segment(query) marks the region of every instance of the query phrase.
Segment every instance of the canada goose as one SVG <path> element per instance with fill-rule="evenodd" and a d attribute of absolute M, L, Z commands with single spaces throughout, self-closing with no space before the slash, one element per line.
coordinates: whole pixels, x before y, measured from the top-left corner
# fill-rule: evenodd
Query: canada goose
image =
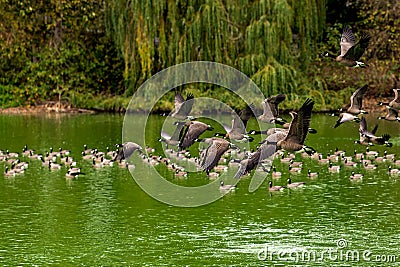
<path fill-rule="evenodd" d="M 59 155 L 65 155 L 66 156 L 70 155 L 71 151 L 69 150 L 63 150 L 60 146 L 59 149 Z"/>
<path fill-rule="evenodd" d="M 370 147 L 368 146 L 367 145 L 365 155 L 369 158 L 375 158 L 379 153 L 376 151 L 370 150 Z M 376 130 L 372 133 L 375 134 Z"/>
<path fill-rule="evenodd" d="M 356 163 L 352 161 L 347 160 L 349 159 L 345 159 L 343 165 L 346 167 L 357 167 L 357 163 Z"/>
<path fill-rule="evenodd" d="M 183 171 L 179 169 L 177 169 L 174 174 L 176 177 L 187 177 L 187 172 L 185 171 Z"/>
<path fill-rule="evenodd" d="M 121 148 L 119 151 L 117 155 L 113 160 L 128 159 L 129 159 L 134 152 L 137 151 L 141 154 L 143 153 L 143 150 L 141 146 L 133 142 L 126 142 L 122 144 L 120 144 L 117 146 Z"/>
<path fill-rule="evenodd" d="M 207 175 L 209 179 L 215 179 L 219 177 L 219 173 L 215 172 L 209 172 Z"/>
<path fill-rule="evenodd" d="M 308 169 L 307 175 L 309 178 L 313 178 L 318 177 L 318 174 L 320 173 L 316 172 L 311 172 L 311 169 Z"/>
<path fill-rule="evenodd" d="M 287 180 L 287 187 L 290 188 L 296 188 L 301 187 L 305 185 L 305 182 L 292 182 L 290 176 Z"/>
<path fill-rule="evenodd" d="M 351 173 L 350 180 L 360 180 L 364 177 L 363 176 L 362 174 L 356 174 L 353 170 Z"/>
<path fill-rule="evenodd" d="M 27 145 L 24 145 L 23 152 L 22 154 L 25 156 L 30 156 L 34 154 L 35 152 L 34 150 L 30 149 L 29 150 Z"/>
<path fill-rule="evenodd" d="M 353 121 L 358 123 L 360 122 L 360 118 L 352 114 L 345 112 L 339 114 L 339 118 L 334 126 L 334 128 L 336 128 L 342 124 L 346 122 Z"/>
<path fill-rule="evenodd" d="M 70 168 L 67 170 L 66 177 L 66 178 L 70 178 L 73 179 L 79 176 L 80 175 L 84 175 L 83 171 L 82 173 L 80 169 L 81 168 Z"/>
<path fill-rule="evenodd" d="M 398 110 L 390 107 L 391 106 L 386 106 L 387 110 L 387 113 L 385 117 L 381 116 L 377 118 L 380 119 L 382 119 L 390 121 L 396 121 L 400 122 L 400 118 L 398 114 Z"/>
<path fill-rule="evenodd" d="M 271 174 L 272 178 L 280 178 L 282 175 L 282 173 L 277 171 L 276 168 L 276 166 L 273 166 L 272 169 L 273 170 Z"/>
<path fill-rule="evenodd" d="M 400 110 L 400 99 L 399 95 L 400 89 L 393 89 L 395 95 L 393 100 L 388 103 L 378 102 L 378 105 L 386 105 L 390 108 L 397 110 Z"/>
<path fill-rule="evenodd" d="M 87 145 L 85 144 L 84 143 L 84 148 L 83 152 L 86 154 L 92 154 L 93 153 L 93 149 L 88 149 Z"/>
<path fill-rule="evenodd" d="M 279 118 L 279 110 L 278 105 L 287 98 L 285 94 L 279 94 L 274 96 L 269 97 L 262 102 L 263 110 L 263 114 L 257 117 L 258 120 L 263 122 L 270 123 L 284 123 L 285 121 L 281 118 Z"/>
<path fill-rule="evenodd" d="M 19 163 L 17 164 L 18 163 L 13 163 L 11 166 L 11 170 L 12 170 L 17 174 L 25 173 L 24 172 L 25 170 L 24 166 Z"/>
<path fill-rule="evenodd" d="M 393 169 L 390 165 L 388 168 L 388 173 L 391 175 L 399 175 L 400 174 L 400 170 L 398 169 Z"/>
<path fill-rule="evenodd" d="M 18 159 L 16 159 L 18 160 L 13 163 L 14 167 L 12 168 L 17 169 L 23 169 L 23 170 L 28 168 L 29 165 L 28 162 L 23 162 L 22 160 L 22 162 Z"/>
<path fill-rule="evenodd" d="M 328 171 L 332 173 L 336 173 L 340 172 L 340 166 L 336 165 L 334 165 L 331 163 L 330 162 L 328 169 Z"/>
<path fill-rule="evenodd" d="M 179 150 L 185 149 L 189 147 L 197 140 L 199 136 L 207 130 L 214 130 L 211 126 L 199 121 L 189 121 L 185 123 L 184 128 L 179 145 Z"/>
<path fill-rule="evenodd" d="M 366 67 L 365 63 L 358 61 L 362 56 L 364 52 L 368 46 L 371 37 L 365 34 L 361 38 L 357 43 L 354 35 L 351 30 L 350 26 L 346 25 L 345 24 L 342 34 L 340 42 L 341 51 L 339 56 L 336 56 L 328 52 L 325 52 L 324 55 L 325 56 L 333 58 L 338 62 L 346 66 L 353 67 Z"/>
<path fill-rule="evenodd" d="M 92 159 L 92 166 L 95 168 L 102 168 L 103 166 L 104 165 L 100 162 L 98 162 L 94 159 L 96 158 L 94 156 Z"/>
<path fill-rule="evenodd" d="M 110 150 L 110 149 L 107 145 L 106 150 L 106 155 L 109 157 L 113 158 L 115 157 L 117 152 L 114 150 Z"/>
<path fill-rule="evenodd" d="M 359 130 L 359 134 L 360 138 L 356 143 L 364 145 L 372 145 L 370 144 L 384 145 L 390 147 L 392 146 L 392 143 L 388 142 L 389 138 L 390 140 L 390 135 L 386 134 L 384 134 L 380 137 L 376 136 L 375 133 L 377 129 L 377 125 L 370 133 L 367 129 L 367 124 L 365 119 L 364 116 L 361 120 Z"/>
<path fill-rule="evenodd" d="M 328 158 L 329 162 L 335 162 L 339 161 L 339 156 L 337 155 L 331 155 L 329 152 L 327 155 L 327 160 Z"/>
<path fill-rule="evenodd" d="M 376 165 L 370 164 L 368 162 L 364 162 L 363 165 L 366 170 L 375 170 L 377 168 Z"/>
<path fill-rule="evenodd" d="M 83 151 L 81 152 L 82 156 L 82 159 L 86 160 L 90 160 L 95 157 L 93 156 L 95 155 L 89 154 L 85 154 L 85 151 Z"/>
<path fill-rule="evenodd" d="M 5 167 L 4 176 L 12 177 L 10 176 L 15 176 L 16 174 L 17 173 L 13 170 L 10 170 L 8 166 Z"/>
<path fill-rule="evenodd" d="M 253 113 L 254 108 L 254 104 L 253 103 L 249 105 L 246 105 L 246 107 L 238 112 L 238 115 L 242 122 L 243 122 L 244 128 L 248 127 L 247 126 L 247 124 L 251 117 L 254 117 L 254 111 Z"/>
<path fill-rule="evenodd" d="M 297 113 L 291 111 L 292 120 L 290 128 L 288 133 L 284 139 L 277 142 L 277 148 L 292 152 L 303 150 L 308 153 L 311 154 L 315 152 L 313 148 L 303 145 L 309 128 L 314 101 L 308 98 Z"/>
<path fill-rule="evenodd" d="M 302 169 L 301 167 L 293 167 L 289 165 L 289 172 L 292 173 L 299 173 L 303 170 Z"/>
<path fill-rule="evenodd" d="M 290 123 L 287 122 L 283 124 L 282 127 L 284 129 L 285 129 L 289 130 L 291 123 Z M 317 130 L 309 127 L 308 129 L 308 133 L 315 134 L 317 133 Z"/>
<path fill-rule="evenodd" d="M 169 145 L 174 146 L 178 146 L 180 142 L 180 140 L 182 136 L 182 130 L 185 124 L 185 122 L 183 122 L 177 121 L 173 124 L 176 125 L 176 128 L 172 136 L 165 132 L 166 131 L 161 131 L 161 138 L 158 140 L 161 142 L 165 142 L 166 144 L 167 149 Z"/>
<path fill-rule="evenodd" d="M 171 116 L 179 120 L 191 119 L 194 117 L 189 116 L 190 113 L 192 109 L 194 103 L 194 99 L 193 95 L 189 93 L 186 98 L 186 100 L 185 101 L 183 97 L 178 91 L 175 95 L 174 102 L 174 111 Z"/>
<path fill-rule="evenodd" d="M 347 112 L 354 115 L 363 114 L 368 114 L 368 112 L 364 110 L 362 110 L 362 100 L 365 94 L 367 89 L 368 89 L 368 85 L 364 85 L 356 90 L 354 92 L 350 98 L 350 105 L 348 109 L 347 107 Z"/>
<path fill-rule="evenodd" d="M 384 157 L 389 160 L 395 160 L 396 155 L 392 153 L 393 154 L 388 154 L 386 150 L 384 152 Z"/>
<path fill-rule="evenodd" d="M 49 161 L 48 166 L 49 170 L 57 170 L 61 169 L 61 165 L 57 163 L 55 163 L 51 161 Z"/>
<path fill-rule="evenodd" d="M 121 168 L 127 168 L 128 166 L 128 162 L 127 162 L 124 160 L 120 159 L 118 162 L 118 166 Z"/>
<path fill-rule="evenodd" d="M 274 186 L 272 181 L 269 181 L 269 191 L 271 192 L 275 192 L 284 190 L 287 187 L 285 186 Z"/>
<path fill-rule="evenodd" d="M 247 135 L 245 126 L 243 122 L 238 115 L 232 119 L 232 126 L 230 127 L 224 125 L 224 127 L 227 133 L 225 134 L 219 133 L 215 133 L 215 136 L 220 136 L 222 135 L 226 138 L 228 138 L 234 141 L 243 142 L 252 141 L 255 139 L 252 137 Z"/>
<path fill-rule="evenodd" d="M 214 167 L 214 171 L 218 173 L 225 172 L 229 171 L 228 170 L 228 166 L 222 165 L 218 165 Z"/>
<path fill-rule="evenodd" d="M 271 135 L 277 132 L 283 132 L 287 134 L 289 130 L 290 126 L 290 124 L 289 123 L 285 123 L 283 126 L 283 128 L 279 128 L 275 127 L 274 128 L 270 128 L 264 131 L 251 130 L 249 133 L 252 134 L 260 134 Z M 317 130 L 312 128 L 308 128 L 308 133 L 312 134 L 316 134 L 317 132 Z"/>
<path fill-rule="evenodd" d="M 277 150 L 276 145 L 278 141 L 282 140 L 286 137 L 286 133 L 284 132 L 277 132 L 267 137 L 263 143 L 257 150 L 257 151 L 247 158 L 243 160 L 240 162 L 240 166 L 237 172 L 234 177 L 235 178 L 239 178 L 247 173 L 248 173 L 253 169 L 263 160 L 273 155 L 276 151 Z"/>
<path fill-rule="evenodd" d="M 218 163 L 218 162 L 223 154 L 228 150 L 231 144 L 226 140 L 220 138 L 214 137 L 210 138 L 207 138 L 203 140 L 205 143 L 209 144 L 208 148 L 206 150 L 201 156 L 202 163 L 201 164 L 201 169 L 207 173 L 208 174 Z"/>
<path fill-rule="evenodd" d="M 104 156 L 102 156 L 100 157 L 101 163 L 103 166 L 113 166 L 113 162 L 115 161 L 106 159 L 105 160 Z"/>
<path fill-rule="evenodd" d="M 27 156 L 31 159 L 38 159 L 38 157 L 39 155 L 33 152 L 35 151 L 31 150 L 29 152 L 29 156 Z"/>
<path fill-rule="evenodd" d="M 222 191 L 230 191 L 235 189 L 236 187 L 236 185 L 228 185 L 224 184 L 223 180 L 222 182 L 221 180 L 219 189 Z"/>
<path fill-rule="evenodd" d="M 303 162 L 299 161 L 295 161 L 292 159 L 291 158 L 290 165 L 292 167 L 301 167 L 303 166 Z"/>
<path fill-rule="evenodd" d="M 19 153 L 14 152 L 10 152 L 7 148 L 6 151 L 6 156 L 9 158 L 17 158 L 19 157 Z"/>

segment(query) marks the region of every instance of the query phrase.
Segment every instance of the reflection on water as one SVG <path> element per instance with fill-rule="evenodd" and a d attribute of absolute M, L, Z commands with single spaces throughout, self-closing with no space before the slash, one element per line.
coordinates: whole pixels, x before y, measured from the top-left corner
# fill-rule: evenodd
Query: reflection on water
<path fill-rule="evenodd" d="M 351 169 L 344 169 L 338 174 L 329 173 L 326 166 L 319 165 L 311 159 L 303 159 L 305 171 L 298 175 L 291 175 L 284 164 L 276 164 L 283 174 L 275 183 L 284 185 L 289 174 L 293 181 L 307 181 L 304 188 L 273 194 L 268 193 L 266 182 L 254 193 L 247 192 L 251 180 L 245 177 L 239 183 L 236 191 L 211 204 L 195 208 L 177 208 L 160 203 L 145 194 L 133 180 L 128 171 L 117 166 L 95 170 L 90 163 L 78 160 L 78 164 L 86 174 L 75 180 L 65 180 L 65 169 L 51 172 L 42 166 L 40 162 L 32 161 L 26 173 L 16 177 L 0 179 L 0 227 L 2 231 L 0 242 L 0 262 L 4 265 L 46 265 L 54 263 L 64 265 L 117 265 L 160 266 L 241 265 L 258 266 L 272 264 L 288 265 L 305 264 L 318 267 L 326 263 L 334 265 L 365 266 L 365 261 L 340 262 L 328 259 L 323 262 L 298 263 L 288 260 L 284 262 L 276 257 L 261 262 L 258 255 L 267 247 L 270 252 L 322 251 L 337 248 L 337 240 L 346 239 L 348 249 L 362 251 L 367 249 L 375 255 L 398 255 L 400 214 L 398 189 L 400 178 L 389 176 L 387 172 L 388 163 L 383 163 L 378 170 L 368 172 L 358 167 L 357 171 L 363 172 L 365 177 L 362 181 L 354 183 L 349 180 Z M 25 144 L 41 153 L 52 147 L 62 146 L 71 150 L 74 157 L 78 159 L 84 143 L 104 151 L 107 147 L 121 141 L 122 116 L 108 115 L 81 115 L 56 118 L 35 116 L 0 116 L 0 148 L 19 152 Z M 358 138 L 357 125 L 343 125 L 332 131 L 335 118 L 324 115 L 314 115 L 312 127 L 318 129 L 318 135 L 309 135 L 307 141 L 320 152 L 328 152 L 338 147 L 352 153 L 354 149 L 361 151 L 366 149 L 351 142 Z M 398 142 L 398 126 L 383 121 L 380 127 L 393 136 L 393 143 Z M 204 173 L 192 174 L 188 179 L 174 182 L 189 186 L 205 180 Z M 148 143 L 159 151 L 161 147 L 157 131 L 152 131 Z M 320 172 L 318 178 L 310 179 L 306 177 L 307 168 Z M 154 128 L 162 126 L 164 118 L 153 116 Z M 395 146 L 388 149 L 389 154 L 398 152 Z M 386 148 L 374 148 L 381 152 Z"/>

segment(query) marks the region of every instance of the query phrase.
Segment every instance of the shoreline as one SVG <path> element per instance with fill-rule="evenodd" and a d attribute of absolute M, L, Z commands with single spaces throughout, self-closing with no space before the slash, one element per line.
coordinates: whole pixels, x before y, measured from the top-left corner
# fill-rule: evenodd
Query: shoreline
<path fill-rule="evenodd" d="M 126 113 L 126 108 L 121 112 L 114 111 L 110 110 L 90 109 L 72 107 L 69 103 L 61 103 L 54 101 L 47 101 L 46 103 L 30 106 L 23 106 L 4 108 L 0 108 L 0 114 L 61 114 L 86 114 L 107 113 L 111 113 L 115 114 Z M 363 109 L 371 112 L 378 113 L 378 112 L 385 113 L 386 109 L 385 105 L 379 106 L 376 98 L 365 98 L 363 101 Z M 312 112 L 316 113 L 326 113 L 337 112 L 337 110 L 320 110 Z M 381 102 L 388 102 L 393 99 L 390 97 L 381 98 Z M 291 110 L 282 110 L 283 115 Z M 164 113 L 166 112 L 154 112 L 154 114 Z M 216 113 L 214 112 L 210 111 L 212 113 Z"/>

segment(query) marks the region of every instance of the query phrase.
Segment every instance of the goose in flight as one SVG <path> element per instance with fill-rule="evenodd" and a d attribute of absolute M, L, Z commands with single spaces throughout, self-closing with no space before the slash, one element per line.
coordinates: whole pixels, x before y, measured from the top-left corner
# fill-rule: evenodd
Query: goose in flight
<path fill-rule="evenodd" d="M 379 118 L 377 119 L 382 119 L 390 121 L 399 121 L 400 123 L 400 118 L 398 112 L 398 110 L 390 107 L 391 106 L 386 106 L 387 110 L 387 112 L 386 116 L 377 117 Z"/>
<path fill-rule="evenodd" d="M 191 146 L 199 137 L 199 136 L 207 130 L 213 130 L 213 128 L 209 125 L 205 123 L 198 121 L 189 121 L 184 124 L 183 134 L 182 132 L 181 137 L 179 144 L 179 149 L 182 150 L 187 148 Z"/>
<path fill-rule="evenodd" d="M 365 94 L 368 87 L 368 85 L 365 85 L 359 88 L 355 91 L 354 92 L 350 98 L 350 105 L 348 109 L 347 108 L 347 112 L 354 115 L 363 114 L 368 114 L 368 112 L 364 110 L 362 110 L 362 100 Z"/>
<path fill-rule="evenodd" d="M 400 110 L 400 100 L 399 95 L 400 89 L 393 89 L 394 93 L 394 99 L 388 103 L 378 102 L 378 105 L 386 105 L 391 108 L 393 109 Z"/>
<path fill-rule="evenodd" d="M 209 144 L 208 148 L 201 154 L 201 169 L 207 173 L 207 176 L 211 170 L 217 165 L 222 155 L 230 148 L 231 144 L 230 142 L 224 139 L 216 137 L 211 137 L 213 138 L 207 138 L 201 141 L 205 142 L 205 143 Z"/>
<path fill-rule="evenodd" d="M 259 117 L 258 115 L 258 120 L 263 122 L 270 123 L 277 123 L 282 124 L 286 122 L 283 119 L 279 117 L 279 110 L 278 105 L 287 98 L 285 94 L 279 94 L 274 96 L 269 97 L 262 102 L 263 109 L 263 113 Z"/>
<path fill-rule="evenodd" d="M 339 118 L 334 126 L 334 128 L 336 128 L 342 124 L 346 122 L 353 121 L 358 122 L 356 123 L 360 122 L 360 118 L 352 114 L 345 112 L 339 114 Z"/>
<path fill-rule="evenodd" d="M 389 138 L 390 140 L 390 135 L 386 134 L 384 134 L 380 137 L 376 136 L 375 134 L 377 130 L 378 126 L 377 124 L 371 131 L 367 131 L 367 125 L 366 121 L 364 117 L 362 117 L 361 120 L 359 128 L 359 134 L 360 138 L 359 140 L 354 143 L 356 143 L 364 145 L 371 145 L 375 144 L 380 145 L 384 145 L 390 147 L 392 146 L 392 143 L 388 142 Z"/>
<path fill-rule="evenodd" d="M 294 152 L 303 150 L 310 155 L 316 151 L 312 148 L 305 145 L 304 146 L 304 142 L 307 135 L 310 123 L 312 110 L 313 109 L 314 101 L 310 99 L 307 99 L 297 113 L 292 111 L 290 114 L 292 116 L 292 120 L 290 126 L 289 131 L 285 138 L 281 140 L 276 143 L 278 149 L 283 149 L 290 152 Z"/>
<path fill-rule="evenodd" d="M 240 165 L 238 170 L 233 178 L 239 178 L 248 173 L 252 170 L 258 166 L 259 162 L 275 154 L 277 150 L 276 145 L 278 141 L 282 140 L 286 137 L 287 133 L 286 131 L 278 131 L 270 135 L 263 141 L 261 146 L 252 154 L 247 158 L 240 161 Z"/>
<path fill-rule="evenodd" d="M 226 134 L 220 133 L 215 133 L 215 136 L 223 136 L 232 140 L 240 142 L 245 142 L 250 141 L 250 142 L 254 140 L 254 138 L 248 135 L 247 135 L 245 126 L 243 122 L 240 118 L 240 117 L 237 116 L 232 119 L 232 125 L 231 127 L 224 125 L 223 126 L 225 130 L 227 133 Z"/>
<path fill-rule="evenodd" d="M 159 142 L 165 142 L 167 147 L 167 149 L 169 145 L 176 146 L 178 146 L 180 142 L 180 140 L 182 136 L 182 130 L 185 124 L 185 122 L 182 122 L 178 121 L 174 123 L 176 126 L 176 128 L 172 136 L 165 132 L 166 131 L 161 131 L 161 137 L 159 140 Z"/>
<path fill-rule="evenodd" d="M 194 102 L 194 97 L 192 94 L 188 94 L 185 101 L 182 95 L 178 92 L 175 94 L 174 103 L 174 111 L 171 116 L 179 120 L 192 119 L 193 119 L 193 117 L 189 115 L 192 109 Z"/>
<path fill-rule="evenodd" d="M 350 26 L 345 25 L 343 29 L 342 35 L 340 41 L 340 56 L 335 56 L 329 52 L 325 52 L 324 55 L 325 56 L 333 58 L 338 62 L 346 66 L 353 67 L 366 67 L 367 65 L 359 60 L 361 58 L 368 46 L 371 38 L 368 34 L 364 34 L 361 38 L 356 44 L 356 39 L 352 31 Z"/>
<path fill-rule="evenodd" d="M 140 154 L 143 153 L 143 150 L 141 146 L 133 142 L 124 142 L 126 143 L 115 145 L 120 148 L 121 148 L 115 158 L 113 159 L 114 161 L 118 160 L 129 159 L 134 152 L 135 151 L 139 151 Z"/>

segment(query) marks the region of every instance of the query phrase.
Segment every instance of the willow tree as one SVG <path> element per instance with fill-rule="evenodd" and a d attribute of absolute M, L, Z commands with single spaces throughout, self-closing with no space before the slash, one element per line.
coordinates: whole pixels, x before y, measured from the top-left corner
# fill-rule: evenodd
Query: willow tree
<path fill-rule="evenodd" d="M 287 0 L 238 0 L 234 1 L 212 0 L 201 1 L 195 0 L 179 0 L 161 1 L 139 0 L 134 1 L 124 0 L 113 0 L 108 3 L 106 15 L 108 33 L 113 37 L 125 63 L 124 77 L 135 88 L 152 75 L 163 68 L 179 63 L 200 60 L 220 62 L 237 68 L 252 78 L 262 89 L 266 95 L 281 92 L 291 93 L 296 88 L 301 72 L 309 65 L 316 44 L 325 24 L 325 0 L 309 0 L 305 1 Z"/>

